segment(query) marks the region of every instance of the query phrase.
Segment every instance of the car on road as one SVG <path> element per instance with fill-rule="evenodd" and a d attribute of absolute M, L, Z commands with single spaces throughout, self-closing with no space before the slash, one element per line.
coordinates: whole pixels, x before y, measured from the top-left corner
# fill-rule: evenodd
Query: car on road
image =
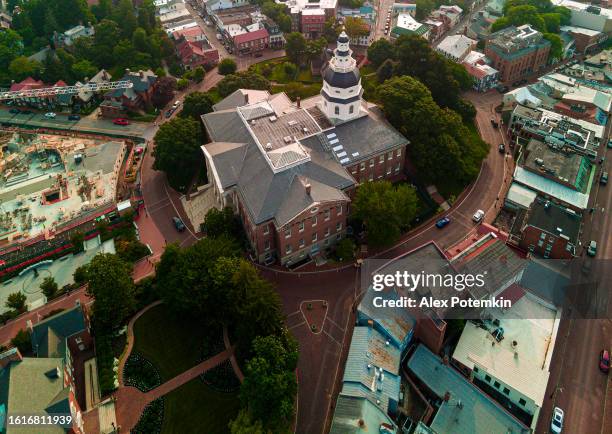
<path fill-rule="evenodd" d="M 77 121 L 81 119 L 80 115 L 74 114 L 68 116 L 68 120 Z"/>
<path fill-rule="evenodd" d="M 551 422 L 551 426 L 550 428 L 552 433 L 558 434 L 562 432 L 563 425 L 564 419 L 564 412 L 559 407 L 555 407 L 553 411 L 553 414 Z"/>
<path fill-rule="evenodd" d="M 450 223 L 450 218 L 447 216 L 445 216 L 437 221 L 435 225 L 436 225 L 437 228 L 441 229 Z"/>
<path fill-rule="evenodd" d="M 259 58 L 263 56 L 264 55 L 260 52 L 256 52 L 254 55 L 255 58 Z"/>
<path fill-rule="evenodd" d="M 172 218 L 173 223 L 175 227 L 178 232 L 183 232 L 186 228 L 186 227 L 180 218 L 175 216 L 175 217 Z"/>
<path fill-rule="evenodd" d="M 587 254 L 590 256 L 594 257 L 596 254 L 597 249 L 597 245 L 596 241 L 592 240 L 591 240 L 587 249 Z"/>
<path fill-rule="evenodd" d="M 611 359 L 610 352 L 605 349 L 600 352 L 599 361 L 599 369 L 603 372 L 607 374 L 609 372 Z"/>
<path fill-rule="evenodd" d="M 174 111 L 174 109 L 172 108 L 170 109 L 165 112 L 165 116 L 166 118 L 170 118 L 172 115 Z"/>
<path fill-rule="evenodd" d="M 502 143 L 500 143 L 498 147 L 499 152 L 503 154 L 506 150 L 505 149 L 505 145 Z"/>
<path fill-rule="evenodd" d="M 178 100 L 174 102 L 172 108 L 175 109 L 179 107 L 181 103 L 181 102 L 182 101 Z"/>
<path fill-rule="evenodd" d="M 56 118 L 56 113 L 52 112 L 48 112 L 43 115 L 47 118 L 52 119 Z"/>
<path fill-rule="evenodd" d="M 474 214 L 472 218 L 474 222 L 478 223 L 481 222 L 485 214 L 485 212 L 484 211 L 479 209 Z"/>
<path fill-rule="evenodd" d="M 600 179 L 600 184 L 603 185 L 607 185 L 608 179 L 608 173 L 605 171 L 604 170 L 601 174 Z"/>
<path fill-rule="evenodd" d="M 494 128 L 498 128 L 499 126 L 498 122 L 496 122 L 492 117 L 490 121 L 491 123 L 491 124 Z"/>
<path fill-rule="evenodd" d="M 12 108 L 8 111 L 12 114 L 19 114 L 21 112 L 20 109 L 16 108 Z"/>
<path fill-rule="evenodd" d="M 30 110 L 25 109 L 27 110 L 23 110 L 19 113 L 22 115 L 30 115 L 34 113 Z"/>
<path fill-rule="evenodd" d="M 608 148 L 612 148 L 612 140 L 611 138 L 608 142 L 607 146 Z"/>
<path fill-rule="evenodd" d="M 116 125 L 126 126 L 129 125 L 129 121 L 127 119 L 123 118 L 117 118 L 113 120 L 113 123 Z"/>
<path fill-rule="evenodd" d="M 507 86 L 499 85 L 501 86 L 497 86 L 496 89 L 498 92 L 503 94 L 507 92 L 508 92 L 509 89 L 508 86 Z"/>

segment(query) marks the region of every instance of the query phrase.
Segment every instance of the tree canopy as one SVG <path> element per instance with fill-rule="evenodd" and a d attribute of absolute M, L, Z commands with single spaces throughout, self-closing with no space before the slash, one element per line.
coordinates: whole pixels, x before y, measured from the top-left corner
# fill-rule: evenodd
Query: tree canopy
<path fill-rule="evenodd" d="M 304 61 L 304 57 L 306 53 L 306 48 L 307 44 L 306 40 L 302 34 L 298 32 L 292 32 L 285 36 L 286 42 L 285 47 L 285 51 L 287 55 L 291 62 L 297 65 L 301 65 Z"/>
<path fill-rule="evenodd" d="M 219 74 L 223 75 L 227 75 L 232 74 L 236 72 L 237 68 L 236 62 L 231 58 L 225 58 L 219 63 L 218 68 L 218 70 Z"/>
<path fill-rule="evenodd" d="M 200 122 L 200 116 L 211 112 L 214 101 L 213 97 L 209 93 L 197 92 L 192 92 L 187 95 L 184 100 L 182 105 L 182 109 L 179 116 L 184 118 L 188 117 Z"/>
<path fill-rule="evenodd" d="M 357 17 L 347 17 L 344 22 L 345 30 L 347 34 L 350 38 L 356 38 L 368 35 L 370 31 L 368 25 L 363 18 Z"/>
<path fill-rule="evenodd" d="M 368 243 L 374 246 L 383 246 L 391 244 L 398 239 L 402 231 L 407 228 L 412 220 L 416 216 L 417 206 L 417 197 L 413 188 L 405 184 L 394 186 L 389 181 L 376 181 L 363 183 L 358 189 L 352 205 L 353 216 L 364 223 L 368 238 Z"/>
<path fill-rule="evenodd" d="M 201 160 L 200 155 L 200 147 L 203 141 L 200 123 L 191 117 L 176 117 L 161 125 L 154 138 L 155 146 L 153 153 L 154 159 L 153 169 L 162 170 L 167 174 L 170 185 L 177 190 L 188 186 L 198 164 Z"/>
<path fill-rule="evenodd" d="M 375 41 L 368 47 L 367 52 L 368 60 L 372 63 L 374 67 L 378 68 L 384 62 L 389 59 L 391 60 L 395 58 L 395 50 L 393 44 L 386 39 L 382 38 Z"/>
<path fill-rule="evenodd" d="M 135 308 L 135 288 L 132 276 L 132 266 L 113 254 L 105 253 L 95 256 L 87 267 L 87 293 L 94 298 L 93 309 L 93 317 L 94 325 L 97 330 L 102 330 L 106 333 L 116 330 L 121 327 Z"/>
<path fill-rule="evenodd" d="M 216 85 L 220 96 L 225 97 L 237 90 L 243 88 L 262 90 L 270 90 L 270 83 L 266 78 L 259 74 L 249 70 L 245 71 L 242 71 L 232 74 L 227 75 Z"/>
<path fill-rule="evenodd" d="M 450 174 L 454 183 L 467 183 L 472 181 L 479 172 L 481 163 L 488 152 L 488 146 L 476 133 L 471 131 L 464 125 L 460 116 L 451 110 L 438 106 L 427 87 L 411 76 L 402 76 L 387 80 L 380 88 L 378 93 L 386 116 L 393 125 L 410 140 L 411 144 L 408 148 L 410 158 L 424 180 L 431 182 L 447 182 Z"/>
<path fill-rule="evenodd" d="M 212 207 L 207 213 L 202 224 L 202 230 L 209 237 L 225 236 L 238 238 L 240 234 L 241 226 L 231 207 L 226 207 L 221 210 Z"/>

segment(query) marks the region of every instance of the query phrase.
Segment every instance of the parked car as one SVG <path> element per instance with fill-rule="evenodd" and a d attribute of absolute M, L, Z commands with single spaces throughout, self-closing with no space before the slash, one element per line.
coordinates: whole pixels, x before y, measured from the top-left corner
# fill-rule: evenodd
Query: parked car
<path fill-rule="evenodd" d="M 69 120 L 77 121 L 81 119 L 80 115 L 74 114 L 70 115 L 68 117 Z"/>
<path fill-rule="evenodd" d="M 437 221 L 436 223 L 436 227 L 440 229 L 444 227 L 450 223 L 450 218 L 447 216 L 445 216 Z"/>
<path fill-rule="evenodd" d="M 56 118 L 56 113 L 52 112 L 48 112 L 47 114 L 46 112 L 44 116 L 47 118 L 52 119 Z"/>
<path fill-rule="evenodd" d="M 20 109 L 16 108 L 12 108 L 8 111 L 12 114 L 18 114 L 20 113 Z"/>
<path fill-rule="evenodd" d="M 587 249 L 587 254 L 590 256 L 594 257 L 596 254 L 597 249 L 597 245 L 596 241 L 592 240 L 592 242 L 591 240 Z"/>
<path fill-rule="evenodd" d="M 479 209 L 479 210 L 476 211 L 473 216 L 473 221 L 477 223 L 481 222 L 485 214 L 485 212 L 484 211 Z"/>
<path fill-rule="evenodd" d="M 505 149 L 505 145 L 502 143 L 500 143 L 498 148 L 499 152 L 503 154 L 506 150 Z"/>
<path fill-rule="evenodd" d="M 178 232 L 183 232 L 186 228 L 184 224 L 180 218 L 178 217 L 173 217 L 172 220 L 175 227 Z"/>
<path fill-rule="evenodd" d="M 608 148 L 612 148 L 612 139 L 610 139 L 607 145 Z"/>
<path fill-rule="evenodd" d="M 603 372 L 607 374 L 609 372 L 611 359 L 610 352 L 605 349 L 600 352 L 599 361 L 599 369 Z"/>
<path fill-rule="evenodd" d="M 20 114 L 25 115 L 30 115 L 34 113 L 30 110 L 26 109 L 27 110 L 22 110 L 20 113 Z"/>
<path fill-rule="evenodd" d="M 125 126 L 129 125 L 129 121 L 127 119 L 123 118 L 117 118 L 113 120 L 113 123 L 117 125 Z"/>
<path fill-rule="evenodd" d="M 165 116 L 166 118 L 170 118 L 172 115 L 174 111 L 174 109 L 170 109 L 165 112 Z"/>
<path fill-rule="evenodd" d="M 607 185 L 608 179 L 608 173 L 604 171 L 601 173 L 600 180 L 600 184 L 605 185 Z"/>
<path fill-rule="evenodd" d="M 256 52 L 254 55 L 255 58 L 259 58 L 263 56 L 264 55 L 260 52 Z"/>
<path fill-rule="evenodd" d="M 555 407 L 553 411 L 553 414 L 551 422 L 551 426 L 550 428 L 552 433 L 558 434 L 562 432 L 564 417 L 564 412 L 559 407 Z"/>
<path fill-rule="evenodd" d="M 178 100 L 174 102 L 172 108 L 175 109 L 179 107 L 181 103 L 181 102 L 182 101 Z"/>

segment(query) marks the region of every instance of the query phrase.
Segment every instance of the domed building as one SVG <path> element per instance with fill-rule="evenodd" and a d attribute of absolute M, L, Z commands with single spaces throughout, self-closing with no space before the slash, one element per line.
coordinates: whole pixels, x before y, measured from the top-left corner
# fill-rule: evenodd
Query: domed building
<path fill-rule="evenodd" d="M 322 99 L 319 107 L 330 121 L 334 123 L 344 122 L 356 118 L 361 114 L 361 110 L 363 89 L 361 85 L 360 73 L 355 60 L 352 56 L 352 51 L 349 46 L 349 38 L 344 31 L 339 36 L 337 42 L 337 47 L 334 51 L 334 55 L 323 72 L 323 85 L 321 92 Z"/>

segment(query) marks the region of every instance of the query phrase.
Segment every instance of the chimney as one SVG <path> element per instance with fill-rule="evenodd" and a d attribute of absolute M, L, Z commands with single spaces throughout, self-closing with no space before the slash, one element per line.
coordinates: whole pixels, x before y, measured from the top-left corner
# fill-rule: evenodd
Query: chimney
<path fill-rule="evenodd" d="M 296 102 L 297 108 L 301 108 L 301 98 L 298 96 L 296 100 Z"/>
<path fill-rule="evenodd" d="M 247 104 L 248 106 L 249 102 L 249 97 L 248 93 L 245 93 L 244 96 L 245 104 Z"/>
<path fill-rule="evenodd" d="M 306 193 L 309 195 L 311 194 L 311 185 L 310 183 L 306 183 L 305 186 Z"/>
<path fill-rule="evenodd" d="M 140 78 L 144 78 L 144 73 L 141 69 L 139 72 L 139 74 Z"/>
<path fill-rule="evenodd" d="M 370 328 L 373 328 L 373 320 L 368 320 L 367 323 Z"/>
<path fill-rule="evenodd" d="M 18 348 L 14 347 L 0 354 L 0 369 L 4 368 L 14 361 L 21 361 L 23 358 Z"/>
<path fill-rule="evenodd" d="M 447 402 L 450 400 L 451 396 L 450 392 L 446 391 L 448 392 L 445 392 L 443 399 L 446 403 Z"/>

